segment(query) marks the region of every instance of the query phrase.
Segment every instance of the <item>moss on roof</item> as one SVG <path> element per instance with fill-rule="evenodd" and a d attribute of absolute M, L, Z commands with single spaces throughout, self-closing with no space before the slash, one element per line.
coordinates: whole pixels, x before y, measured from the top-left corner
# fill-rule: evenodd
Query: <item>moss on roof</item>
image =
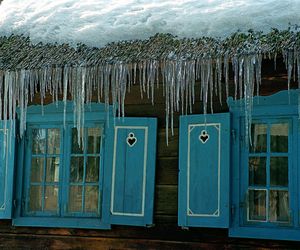
<path fill-rule="evenodd" d="M 230 37 L 223 39 L 204 37 L 196 39 L 179 39 L 169 34 L 158 34 L 146 40 L 122 41 L 109 44 L 102 48 L 96 48 L 88 47 L 83 44 L 78 44 L 75 49 L 67 44 L 32 44 L 28 37 L 13 35 L 9 37 L 0 37 L 0 69 L 25 69 L 42 68 L 48 66 L 78 66 L 83 65 L 87 66 L 96 65 L 104 63 L 129 62 L 137 62 L 150 59 L 161 60 L 167 59 L 171 60 L 182 59 L 213 59 L 223 57 L 232 57 L 250 54 L 259 54 L 273 56 L 283 52 L 299 50 L 300 46 L 300 33 L 297 26 L 286 30 L 281 31 L 274 29 L 266 34 L 259 32 L 255 32 L 251 30 L 247 33 L 235 33 Z"/>

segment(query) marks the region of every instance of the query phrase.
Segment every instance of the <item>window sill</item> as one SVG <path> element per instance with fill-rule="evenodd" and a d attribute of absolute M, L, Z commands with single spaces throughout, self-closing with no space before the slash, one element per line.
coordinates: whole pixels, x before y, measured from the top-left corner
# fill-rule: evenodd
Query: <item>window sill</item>
<path fill-rule="evenodd" d="M 281 240 L 296 240 L 298 241 L 300 237 L 300 228 L 290 228 L 290 229 L 281 227 L 275 228 L 269 228 L 249 227 L 241 227 L 237 226 L 239 227 L 234 227 L 229 229 L 229 237 L 250 238 L 262 239 Z"/>
<path fill-rule="evenodd" d="M 51 217 L 53 218 L 45 217 L 19 217 L 12 220 L 12 224 L 15 226 L 21 226 L 42 227 L 46 227 L 67 228 L 75 228 L 96 229 L 111 229 L 111 228 L 110 224 L 105 222 L 101 222 L 99 218 L 98 219 L 92 218 L 94 219 L 86 218 L 65 218 Z"/>

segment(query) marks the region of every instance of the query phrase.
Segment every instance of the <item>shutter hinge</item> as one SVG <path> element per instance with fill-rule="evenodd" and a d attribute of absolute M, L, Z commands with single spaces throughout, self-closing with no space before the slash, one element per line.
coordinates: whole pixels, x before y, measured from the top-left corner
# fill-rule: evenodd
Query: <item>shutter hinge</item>
<path fill-rule="evenodd" d="M 15 199 L 14 198 L 13 203 L 14 208 L 17 208 L 17 200 Z"/>
<path fill-rule="evenodd" d="M 231 216 L 233 216 L 235 212 L 235 206 L 233 204 L 231 207 Z"/>
<path fill-rule="evenodd" d="M 155 226 L 155 224 L 146 224 L 147 229 L 148 228 L 151 228 Z"/>
<path fill-rule="evenodd" d="M 237 130 L 233 129 L 232 128 L 231 132 L 232 139 L 235 143 L 236 139 L 236 131 Z"/>

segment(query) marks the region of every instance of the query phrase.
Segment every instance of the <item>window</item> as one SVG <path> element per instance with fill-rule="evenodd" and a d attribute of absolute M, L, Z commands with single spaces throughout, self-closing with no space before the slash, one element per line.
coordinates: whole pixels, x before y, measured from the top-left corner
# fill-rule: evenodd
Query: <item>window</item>
<path fill-rule="evenodd" d="M 14 224 L 19 225 L 50 226 L 110 228 L 108 211 L 103 211 L 102 204 L 108 201 L 108 195 L 103 194 L 104 176 L 104 140 L 106 115 L 102 105 L 95 105 L 86 111 L 84 126 L 81 130 L 79 139 L 77 130 L 74 126 L 73 113 L 68 110 L 65 125 L 63 121 L 62 102 L 57 107 L 53 104 L 44 107 L 44 117 L 39 114 L 40 108 L 34 107 L 28 109 L 28 119 L 26 132 L 19 146 L 20 152 L 19 157 L 25 161 L 19 161 L 18 178 L 19 184 L 17 197 L 21 199 L 17 207 L 17 215 Z M 69 110 L 72 104 L 68 103 Z"/>
<path fill-rule="evenodd" d="M 230 114 L 197 115 L 181 116 L 180 121 L 179 158 L 179 199 L 178 224 L 183 227 L 206 227 L 229 228 L 229 235 L 235 237 L 292 240 L 300 240 L 300 153 L 300 127 L 298 99 L 300 90 L 281 91 L 273 96 L 263 97 L 254 97 L 252 119 L 250 131 L 246 134 L 245 111 L 244 100 L 228 100 Z"/>
<path fill-rule="evenodd" d="M 272 96 L 255 98 L 254 101 L 253 113 L 250 136 L 248 143 L 245 132 L 245 123 L 243 114 L 242 101 L 229 101 L 230 109 L 233 115 L 232 129 L 237 137 L 233 142 L 232 153 L 232 204 L 232 222 L 229 232 L 230 236 L 239 237 L 247 237 L 269 239 L 299 240 L 300 236 L 299 211 L 300 205 L 299 172 L 300 168 L 299 161 L 299 149 L 300 135 L 299 131 L 300 121 L 298 118 L 298 93 L 296 89 L 289 92 L 284 90 Z"/>
<path fill-rule="evenodd" d="M 245 153 L 247 158 L 244 162 L 248 162 L 248 173 L 244 174 L 248 176 L 247 192 L 247 222 L 280 223 L 289 223 L 290 219 L 289 190 L 289 167 L 291 146 L 289 146 L 289 142 L 291 127 L 289 120 L 281 120 L 261 119 L 259 123 L 253 123 L 251 130 L 251 141 L 248 149 Z"/>
<path fill-rule="evenodd" d="M 101 141 L 103 128 L 101 124 L 86 124 L 82 132 L 84 140 L 82 146 L 78 145 L 77 130 L 68 125 L 63 132 L 63 127 L 59 128 L 55 127 L 31 125 L 27 130 L 27 135 L 28 139 L 25 147 L 29 149 L 25 156 L 25 166 L 27 184 L 24 190 L 25 204 L 23 211 L 25 215 L 46 215 L 88 217 L 95 217 L 100 216 L 100 202 L 102 186 L 102 182 L 99 175 L 103 166 L 101 162 Z M 67 190 L 65 194 L 61 189 Z"/>
<path fill-rule="evenodd" d="M 85 120 L 83 128 L 78 132 L 74 126 L 73 113 L 73 104 L 68 102 L 66 112 L 66 120 L 63 121 L 64 103 L 45 105 L 43 117 L 41 106 L 28 107 L 26 133 L 18 143 L 16 192 L 15 199 L 15 215 L 13 221 L 13 225 L 30 226 L 92 228 L 108 229 L 113 224 L 146 226 L 152 223 L 154 188 L 155 159 L 156 139 L 156 119 L 150 118 L 134 118 L 114 119 L 111 114 L 106 112 L 103 104 L 93 104 L 85 106 Z"/>

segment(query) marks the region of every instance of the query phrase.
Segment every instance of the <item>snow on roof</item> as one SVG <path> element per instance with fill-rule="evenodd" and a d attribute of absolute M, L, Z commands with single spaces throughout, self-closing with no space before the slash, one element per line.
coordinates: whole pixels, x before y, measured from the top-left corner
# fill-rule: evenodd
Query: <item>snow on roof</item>
<path fill-rule="evenodd" d="M 33 43 L 41 42 L 46 43 L 68 43 L 73 46 L 80 42 L 89 46 L 102 47 L 108 43 L 123 40 L 146 39 L 157 33 L 170 33 L 179 37 L 197 38 L 202 36 L 225 37 L 239 30 L 244 31 L 251 29 L 258 31 L 269 32 L 271 28 L 286 29 L 290 24 L 300 24 L 300 1 L 296 0 L 215 0 L 127 0 L 87 0 L 83 1 L 73 0 L 61 0 L 57 1 L 49 0 L 4 0 L 0 7 L 0 36 L 13 34 L 22 34 L 30 37 Z"/>

